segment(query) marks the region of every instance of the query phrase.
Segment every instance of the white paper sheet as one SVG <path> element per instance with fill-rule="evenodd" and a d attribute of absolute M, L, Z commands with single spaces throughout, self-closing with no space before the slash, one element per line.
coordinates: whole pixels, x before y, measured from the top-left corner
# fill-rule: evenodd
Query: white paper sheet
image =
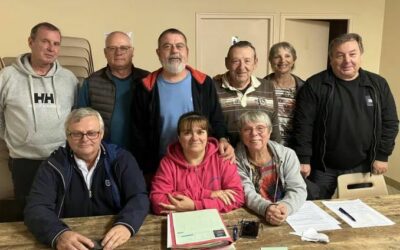
<path fill-rule="evenodd" d="M 292 228 L 298 233 L 301 233 L 305 231 L 310 228 L 314 228 L 316 231 L 320 231 L 342 229 L 339 225 L 341 223 L 324 211 L 314 203 L 311 201 L 306 201 L 303 205 L 295 214 L 288 216 L 287 221 Z"/>
<path fill-rule="evenodd" d="M 363 202 L 359 199 L 355 200 L 335 201 L 323 201 L 322 203 L 331 210 L 352 227 L 355 228 L 369 227 L 378 226 L 386 226 L 396 224 L 386 217 Z M 340 208 L 344 209 L 348 214 L 356 220 L 354 221 L 348 216 L 339 211 L 339 207 Z"/>
<path fill-rule="evenodd" d="M 172 237 L 170 227 L 170 221 L 171 220 L 167 219 L 167 248 L 172 248 Z"/>

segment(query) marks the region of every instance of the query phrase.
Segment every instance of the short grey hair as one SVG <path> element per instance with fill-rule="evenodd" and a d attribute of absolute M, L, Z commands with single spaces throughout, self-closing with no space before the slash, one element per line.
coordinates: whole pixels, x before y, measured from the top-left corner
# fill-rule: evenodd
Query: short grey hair
<path fill-rule="evenodd" d="M 59 28 L 52 24 L 48 22 L 42 22 L 37 24 L 31 29 L 30 38 L 33 40 L 35 40 L 36 37 L 38 32 L 40 28 L 46 29 L 51 31 L 55 31 L 59 33 L 59 34 L 61 38 L 61 32 Z"/>
<path fill-rule="evenodd" d="M 233 49 L 238 48 L 251 48 L 254 53 L 254 59 L 258 58 L 257 57 L 256 50 L 254 46 L 248 41 L 240 41 L 236 43 L 235 43 L 229 47 L 228 53 L 227 54 L 226 59 L 230 59 L 231 57 L 231 53 Z"/>
<path fill-rule="evenodd" d="M 272 133 L 272 123 L 270 118 L 268 114 L 263 111 L 259 110 L 255 111 L 248 111 L 239 116 L 239 122 L 238 126 L 240 131 L 245 125 L 246 124 L 250 122 L 257 123 L 264 123 L 267 127 L 270 133 L 271 131 Z"/>
<path fill-rule="evenodd" d="M 329 58 L 332 58 L 333 54 L 333 50 L 338 46 L 346 42 L 352 41 L 356 41 L 358 44 L 360 51 L 361 54 L 363 54 L 364 50 L 362 39 L 362 38 L 359 34 L 353 33 L 345 33 L 347 34 L 343 34 L 333 39 L 330 43 L 328 48 L 328 52 Z"/>
<path fill-rule="evenodd" d="M 77 123 L 78 122 L 85 117 L 94 116 L 98 119 L 100 127 L 100 131 L 104 133 L 104 122 L 99 112 L 93 109 L 88 107 L 84 107 L 84 108 L 75 109 L 71 111 L 69 115 L 68 115 L 64 124 L 66 136 L 68 136 L 69 131 L 68 130 L 69 125 L 73 123 Z"/>

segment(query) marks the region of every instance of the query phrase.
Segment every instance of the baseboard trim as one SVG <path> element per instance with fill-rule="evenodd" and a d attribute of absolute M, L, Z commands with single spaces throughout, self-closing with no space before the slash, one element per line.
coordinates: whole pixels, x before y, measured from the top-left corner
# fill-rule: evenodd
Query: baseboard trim
<path fill-rule="evenodd" d="M 389 177 L 385 176 L 384 175 L 386 183 L 386 184 L 391 186 L 392 187 L 393 187 L 400 191 L 400 182 L 397 181 Z"/>

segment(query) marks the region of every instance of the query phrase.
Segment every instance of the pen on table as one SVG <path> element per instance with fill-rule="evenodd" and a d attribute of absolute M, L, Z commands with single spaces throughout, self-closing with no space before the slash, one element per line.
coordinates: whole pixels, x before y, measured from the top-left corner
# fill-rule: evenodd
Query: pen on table
<path fill-rule="evenodd" d="M 356 222 L 355 218 L 353 217 L 346 211 L 342 208 L 340 206 L 339 210 L 341 213 L 345 215 L 353 221 Z"/>
<path fill-rule="evenodd" d="M 236 241 L 238 237 L 238 229 L 237 225 L 234 225 L 233 230 L 233 241 Z"/>

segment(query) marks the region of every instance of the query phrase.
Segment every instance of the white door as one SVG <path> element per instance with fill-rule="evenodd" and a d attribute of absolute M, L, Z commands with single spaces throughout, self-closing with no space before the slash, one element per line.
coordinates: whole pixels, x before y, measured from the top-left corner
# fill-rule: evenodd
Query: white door
<path fill-rule="evenodd" d="M 330 25 L 328 21 L 303 20 L 299 19 L 290 19 L 285 21 L 285 27 L 283 40 L 292 44 L 296 50 L 297 58 L 293 73 L 305 80 L 309 77 L 321 71 L 326 69 L 328 57 L 327 53 L 329 40 L 329 27 Z"/>
<path fill-rule="evenodd" d="M 239 40 L 246 40 L 252 43 L 256 50 L 259 61 L 258 66 L 255 71 L 254 75 L 262 78 L 266 76 L 267 72 L 267 52 L 272 42 L 273 34 L 272 35 L 273 25 L 273 16 L 264 15 L 244 14 L 198 14 L 196 26 L 196 67 L 200 70 L 213 77 L 213 76 L 226 72 L 225 59 L 229 48 L 232 44 L 232 40 L 236 38 Z"/>

